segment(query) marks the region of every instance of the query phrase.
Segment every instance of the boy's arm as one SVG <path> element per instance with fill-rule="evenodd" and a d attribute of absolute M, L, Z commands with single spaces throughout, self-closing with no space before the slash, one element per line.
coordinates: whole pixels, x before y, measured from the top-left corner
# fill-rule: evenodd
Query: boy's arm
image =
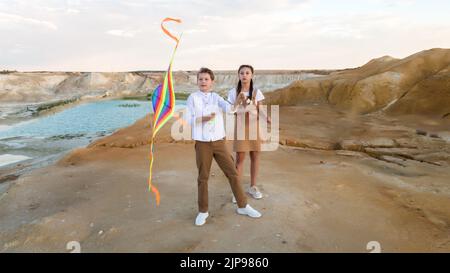
<path fill-rule="evenodd" d="M 217 95 L 218 99 L 218 104 L 221 109 L 226 113 L 230 112 L 231 110 L 232 112 L 232 104 L 229 103 L 231 102 L 228 102 L 223 98 L 219 95 Z"/>
<path fill-rule="evenodd" d="M 227 101 L 220 96 L 218 96 L 219 98 L 218 103 L 222 110 L 226 113 L 235 113 L 238 111 L 237 109 L 240 103 L 240 100 L 241 98 L 246 96 L 240 96 L 238 97 L 239 99 L 236 99 L 232 98 L 229 94 Z"/>
<path fill-rule="evenodd" d="M 192 96 L 191 94 L 188 98 L 187 103 L 188 114 L 187 116 L 189 124 L 192 126 L 197 122 L 207 122 L 214 118 L 215 114 L 215 113 L 210 114 L 212 115 L 204 116 L 200 115 L 202 114 L 197 114 L 195 110 L 194 101 Z"/>
<path fill-rule="evenodd" d="M 234 100 L 235 100 L 232 95 L 230 91 L 228 94 L 228 102 L 232 103 L 233 104 L 234 104 Z"/>
<path fill-rule="evenodd" d="M 197 117 L 196 122 L 207 122 L 214 118 L 215 117 L 215 113 L 211 113 L 210 115 L 205 116 Z"/>

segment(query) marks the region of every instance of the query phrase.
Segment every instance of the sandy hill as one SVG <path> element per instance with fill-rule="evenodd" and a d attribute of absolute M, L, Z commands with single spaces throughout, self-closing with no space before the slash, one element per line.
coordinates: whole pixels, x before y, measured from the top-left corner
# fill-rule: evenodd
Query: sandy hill
<path fill-rule="evenodd" d="M 336 72 L 326 76 L 322 77 L 297 81 L 286 87 L 267 94 L 267 103 L 285 105 L 298 105 L 308 103 L 326 103 L 342 109 L 358 113 L 366 113 L 381 111 L 391 114 L 419 114 L 434 115 L 447 118 L 450 114 L 450 49 L 441 49 L 437 48 L 419 52 L 403 59 L 397 59 L 387 56 L 375 59 L 360 67 Z"/>

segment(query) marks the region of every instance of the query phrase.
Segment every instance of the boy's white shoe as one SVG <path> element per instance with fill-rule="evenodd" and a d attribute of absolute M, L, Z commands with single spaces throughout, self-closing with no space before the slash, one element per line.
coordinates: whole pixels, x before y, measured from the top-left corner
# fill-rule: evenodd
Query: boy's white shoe
<path fill-rule="evenodd" d="M 203 226 L 201 225 L 205 224 L 206 220 L 209 215 L 209 213 L 208 212 L 204 213 L 199 212 L 197 216 L 195 221 L 195 225 L 199 226 Z"/>
<path fill-rule="evenodd" d="M 264 196 L 262 194 L 256 186 L 253 186 L 248 189 L 248 193 L 255 199 L 260 199 Z"/>
<path fill-rule="evenodd" d="M 237 211 L 238 214 L 247 215 L 253 218 L 257 218 L 261 217 L 261 213 L 254 209 L 248 204 L 247 204 L 245 208 L 238 208 Z"/>

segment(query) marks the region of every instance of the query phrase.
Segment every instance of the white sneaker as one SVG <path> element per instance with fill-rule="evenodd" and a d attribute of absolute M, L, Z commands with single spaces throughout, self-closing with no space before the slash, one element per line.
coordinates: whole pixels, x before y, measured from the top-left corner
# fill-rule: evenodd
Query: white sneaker
<path fill-rule="evenodd" d="M 235 196 L 233 194 L 232 199 L 232 203 L 235 204 L 237 203 Z"/>
<path fill-rule="evenodd" d="M 254 209 L 249 205 L 247 204 L 245 208 L 239 208 L 237 209 L 237 213 L 243 215 L 247 215 L 253 218 L 257 218 L 261 217 L 261 213 Z"/>
<path fill-rule="evenodd" d="M 197 226 L 201 226 L 205 224 L 207 217 L 208 219 L 209 214 L 208 212 L 204 213 L 199 212 L 197 216 L 195 221 L 195 225 Z"/>
<path fill-rule="evenodd" d="M 248 193 L 255 199 L 260 199 L 264 196 L 262 194 L 256 186 L 253 186 L 248 189 Z"/>

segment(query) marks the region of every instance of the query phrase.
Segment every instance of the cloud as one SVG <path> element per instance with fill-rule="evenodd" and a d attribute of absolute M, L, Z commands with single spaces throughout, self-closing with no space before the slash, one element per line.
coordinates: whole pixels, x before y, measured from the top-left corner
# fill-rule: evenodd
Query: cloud
<path fill-rule="evenodd" d="M 258 46 L 258 44 L 254 43 L 243 42 L 241 43 L 230 43 L 216 44 L 212 44 L 204 46 L 199 46 L 185 50 L 184 49 L 184 53 L 196 53 L 212 51 L 220 51 L 226 49 L 236 48 L 241 49 L 254 48 Z"/>
<path fill-rule="evenodd" d="M 80 10 L 71 8 L 67 8 L 69 9 L 66 9 L 66 13 L 71 14 L 76 14 L 80 13 Z"/>
<path fill-rule="evenodd" d="M 185 30 L 183 33 L 187 34 L 198 33 L 203 33 L 208 31 L 205 29 L 187 29 L 189 30 Z"/>
<path fill-rule="evenodd" d="M 110 35 L 122 37 L 131 38 L 135 37 L 136 34 L 142 31 L 138 30 L 129 30 L 113 29 L 115 30 L 110 30 L 105 32 Z"/>
<path fill-rule="evenodd" d="M 48 21 L 25 17 L 19 15 L 0 12 L 0 26 L 10 26 L 11 24 L 22 25 L 30 25 L 34 26 L 43 27 L 52 30 L 56 30 L 59 28 L 53 23 Z"/>

